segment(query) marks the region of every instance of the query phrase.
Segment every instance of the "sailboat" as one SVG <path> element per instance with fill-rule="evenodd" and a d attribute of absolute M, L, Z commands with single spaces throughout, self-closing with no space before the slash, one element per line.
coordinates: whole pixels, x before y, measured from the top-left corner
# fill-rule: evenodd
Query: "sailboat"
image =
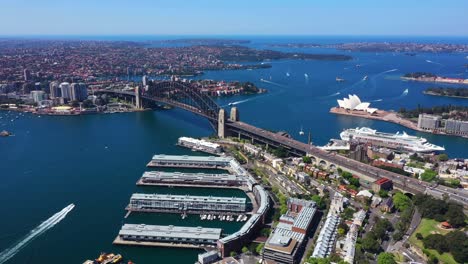
<path fill-rule="evenodd" d="M 301 130 L 299 131 L 299 135 L 304 135 L 304 132 L 302 127 L 301 125 Z"/>

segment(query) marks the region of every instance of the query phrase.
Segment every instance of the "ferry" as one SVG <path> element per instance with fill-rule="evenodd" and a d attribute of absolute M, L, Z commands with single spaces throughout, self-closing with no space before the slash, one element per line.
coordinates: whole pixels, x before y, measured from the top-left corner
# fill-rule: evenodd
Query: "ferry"
<path fill-rule="evenodd" d="M 369 143 L 375 146 L 387 147 L 392 149 L 410 152 L 418 152 L 423 153 L 440 152 L 445 151 L 445 148 L 429 143 L 425 138 L 413 136 L 408 135 L 406 132 L 393 134 L 380 132 L 367 127 L 358 128 L 354 129 L 347 129 L 340 133 L 341 139 L 346 141 L 355 140 L 362 143 Z"/>

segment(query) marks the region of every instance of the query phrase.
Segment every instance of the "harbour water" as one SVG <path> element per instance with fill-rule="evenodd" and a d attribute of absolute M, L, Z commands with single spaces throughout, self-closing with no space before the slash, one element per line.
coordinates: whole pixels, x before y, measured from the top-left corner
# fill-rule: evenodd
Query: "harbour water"
<path fill-rule="evenodd" d="M 123 223 L 144 223 L 221 227 L 229 234 L 240 227 L 239 223 L 200 221 L 197 215 L 182 220 L 180 215 L 158 214 L 134 214 L 124 220 L 126 206 L 133 192 L 185 193 L 195 195 L 244 196 L 242 192 L 234 190 L 188 189 L 156 187 L 152 188 L 135 187 L 135 183 L 146 169 L 145 165 L 154 153 L 193 155 L 191 151 L 175 146 L 178 136 L 201 137 L 214 133 L 207 121 L 184 111 L 176 110 L 165 111 L 65 117 L 24 115 L 0 111 L 0 130 L 7 129 L 15 136 L 0 139 L 0 201 L 3 207 L 0 222 L 0 251 L 12 246 L 42 222 L 72 203 L 76 206 L 61 222 L 31 242 L 6 263 L 76 263 L 95 257 L 102 251 L 120 253 L 137 263 L 193 263 L 199 251 L 186 249 L 115 247 L 111 244 Z M 413 132 L 397 125 L 383 122 L 328 114 L 329 109 L 336 105 L 336 100 L 350 93 L 356 94 L 375 107 L 384 109 L 415 108 L 419 104 L 426 106 L 445 104 L 468 105 L 468 100 L 423 95 L 422 91 L 431 84 L 400 81 L 399 76 L 407 72 L 426 71 L 446 76 L 467 78 L 465 54 L 419 54 L 412 56 L 389 53 L 348 53 L 355 59 L 343 62 L 313 61 L 273 61 L 271 69 L 209 72 L 199 78 L 250 81 L 269 90 L 266 95 L 226 97 L 217 99 L 221 106 L 231 102 L 239 107 L 242 120 L 266 129 L 287 131 L 296 138 L 305 142 L 309 130 L 316 145 L 323 145 L 332 137 L 338 137 L 341 130 L 352 127 L 367 126 L 385 132 L 405 131 L 426 137 L 432 143 L 444 146 L 451 157 L 468 157 L 468 139 Z M 273 40 L 258 38 L 250 46 L 264 49 Z M 335 52 L 330 50 L 314 49 L 280 49 L 299 52 Z M 304 42 L 307 40 L 279 38 L 277 42 Z M 338 83 L 334 80 L 338 76 L 344 78 L 346 82 Z M 298 134 L 302 126 L 305 132 L 304 137 Z M 368 81 L 362 80 L 368 74 Z"/>

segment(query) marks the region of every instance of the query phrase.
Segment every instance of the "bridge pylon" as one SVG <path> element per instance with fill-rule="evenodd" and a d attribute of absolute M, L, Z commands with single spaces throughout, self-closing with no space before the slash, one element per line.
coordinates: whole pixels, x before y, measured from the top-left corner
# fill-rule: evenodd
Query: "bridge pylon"
<path fill-rule="evenodd" d="M 239 112 L 237 107 L 232 107 L 230 113 L 230 121 L 237 122 L 239 121 Z"/>
<path fill-rule="evenodd" d="M 142 109 L 142 105 L 141 94 L 140 88 L 137 86 L 135 89 L 135 107 L 138 109 Z"/>
<path fill-rule="evenodd" d="M 226 119 L 226 113 L 224 109 L 220 109 L 219 111 L 218 120 L 218 137 L 221 138 L 225 138 L 226 134 L 225 135 L 226 129 L 226 123 L 225 125 Z"/>

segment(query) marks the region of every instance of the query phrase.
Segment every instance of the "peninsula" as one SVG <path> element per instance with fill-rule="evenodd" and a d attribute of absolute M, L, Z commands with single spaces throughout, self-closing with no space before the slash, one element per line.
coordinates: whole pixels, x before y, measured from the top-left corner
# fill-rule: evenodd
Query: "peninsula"
<path fill-rule="evenodd" d="M 442 87 L 430 87 L 423 91 L 424 94 L 436 96 L 440 96 L 451 97 L 468 99 L 468 88 L 463 88 L 465 87 L 460 88 Z"/>
<path fill-rule="evenodd" d="M 414 52 L 435 53 L 463 53 L 468 52 L 468 45 L 462 44 L 427 43 L 405 42 L 353 42 L 351 43 L 321 44 L 313 43 L 299 43 L 271 44 L 272 47 L 295 48 L 331 48 L 341 50 L 359 52 L 396 52 L 407 53 L 413 55 Z"/>
<path fill-rule="evenodd" d="M 468 84 L 468 79 L 456 78 L 452 78 L 448 77 L 438 76 L 434 74 L 425 72 L 416 72 L 412 73 L 408 73 L 402 76 L 401 79 L 410 81 L 429 82 L 444 83 L 455 84 Z"/>

